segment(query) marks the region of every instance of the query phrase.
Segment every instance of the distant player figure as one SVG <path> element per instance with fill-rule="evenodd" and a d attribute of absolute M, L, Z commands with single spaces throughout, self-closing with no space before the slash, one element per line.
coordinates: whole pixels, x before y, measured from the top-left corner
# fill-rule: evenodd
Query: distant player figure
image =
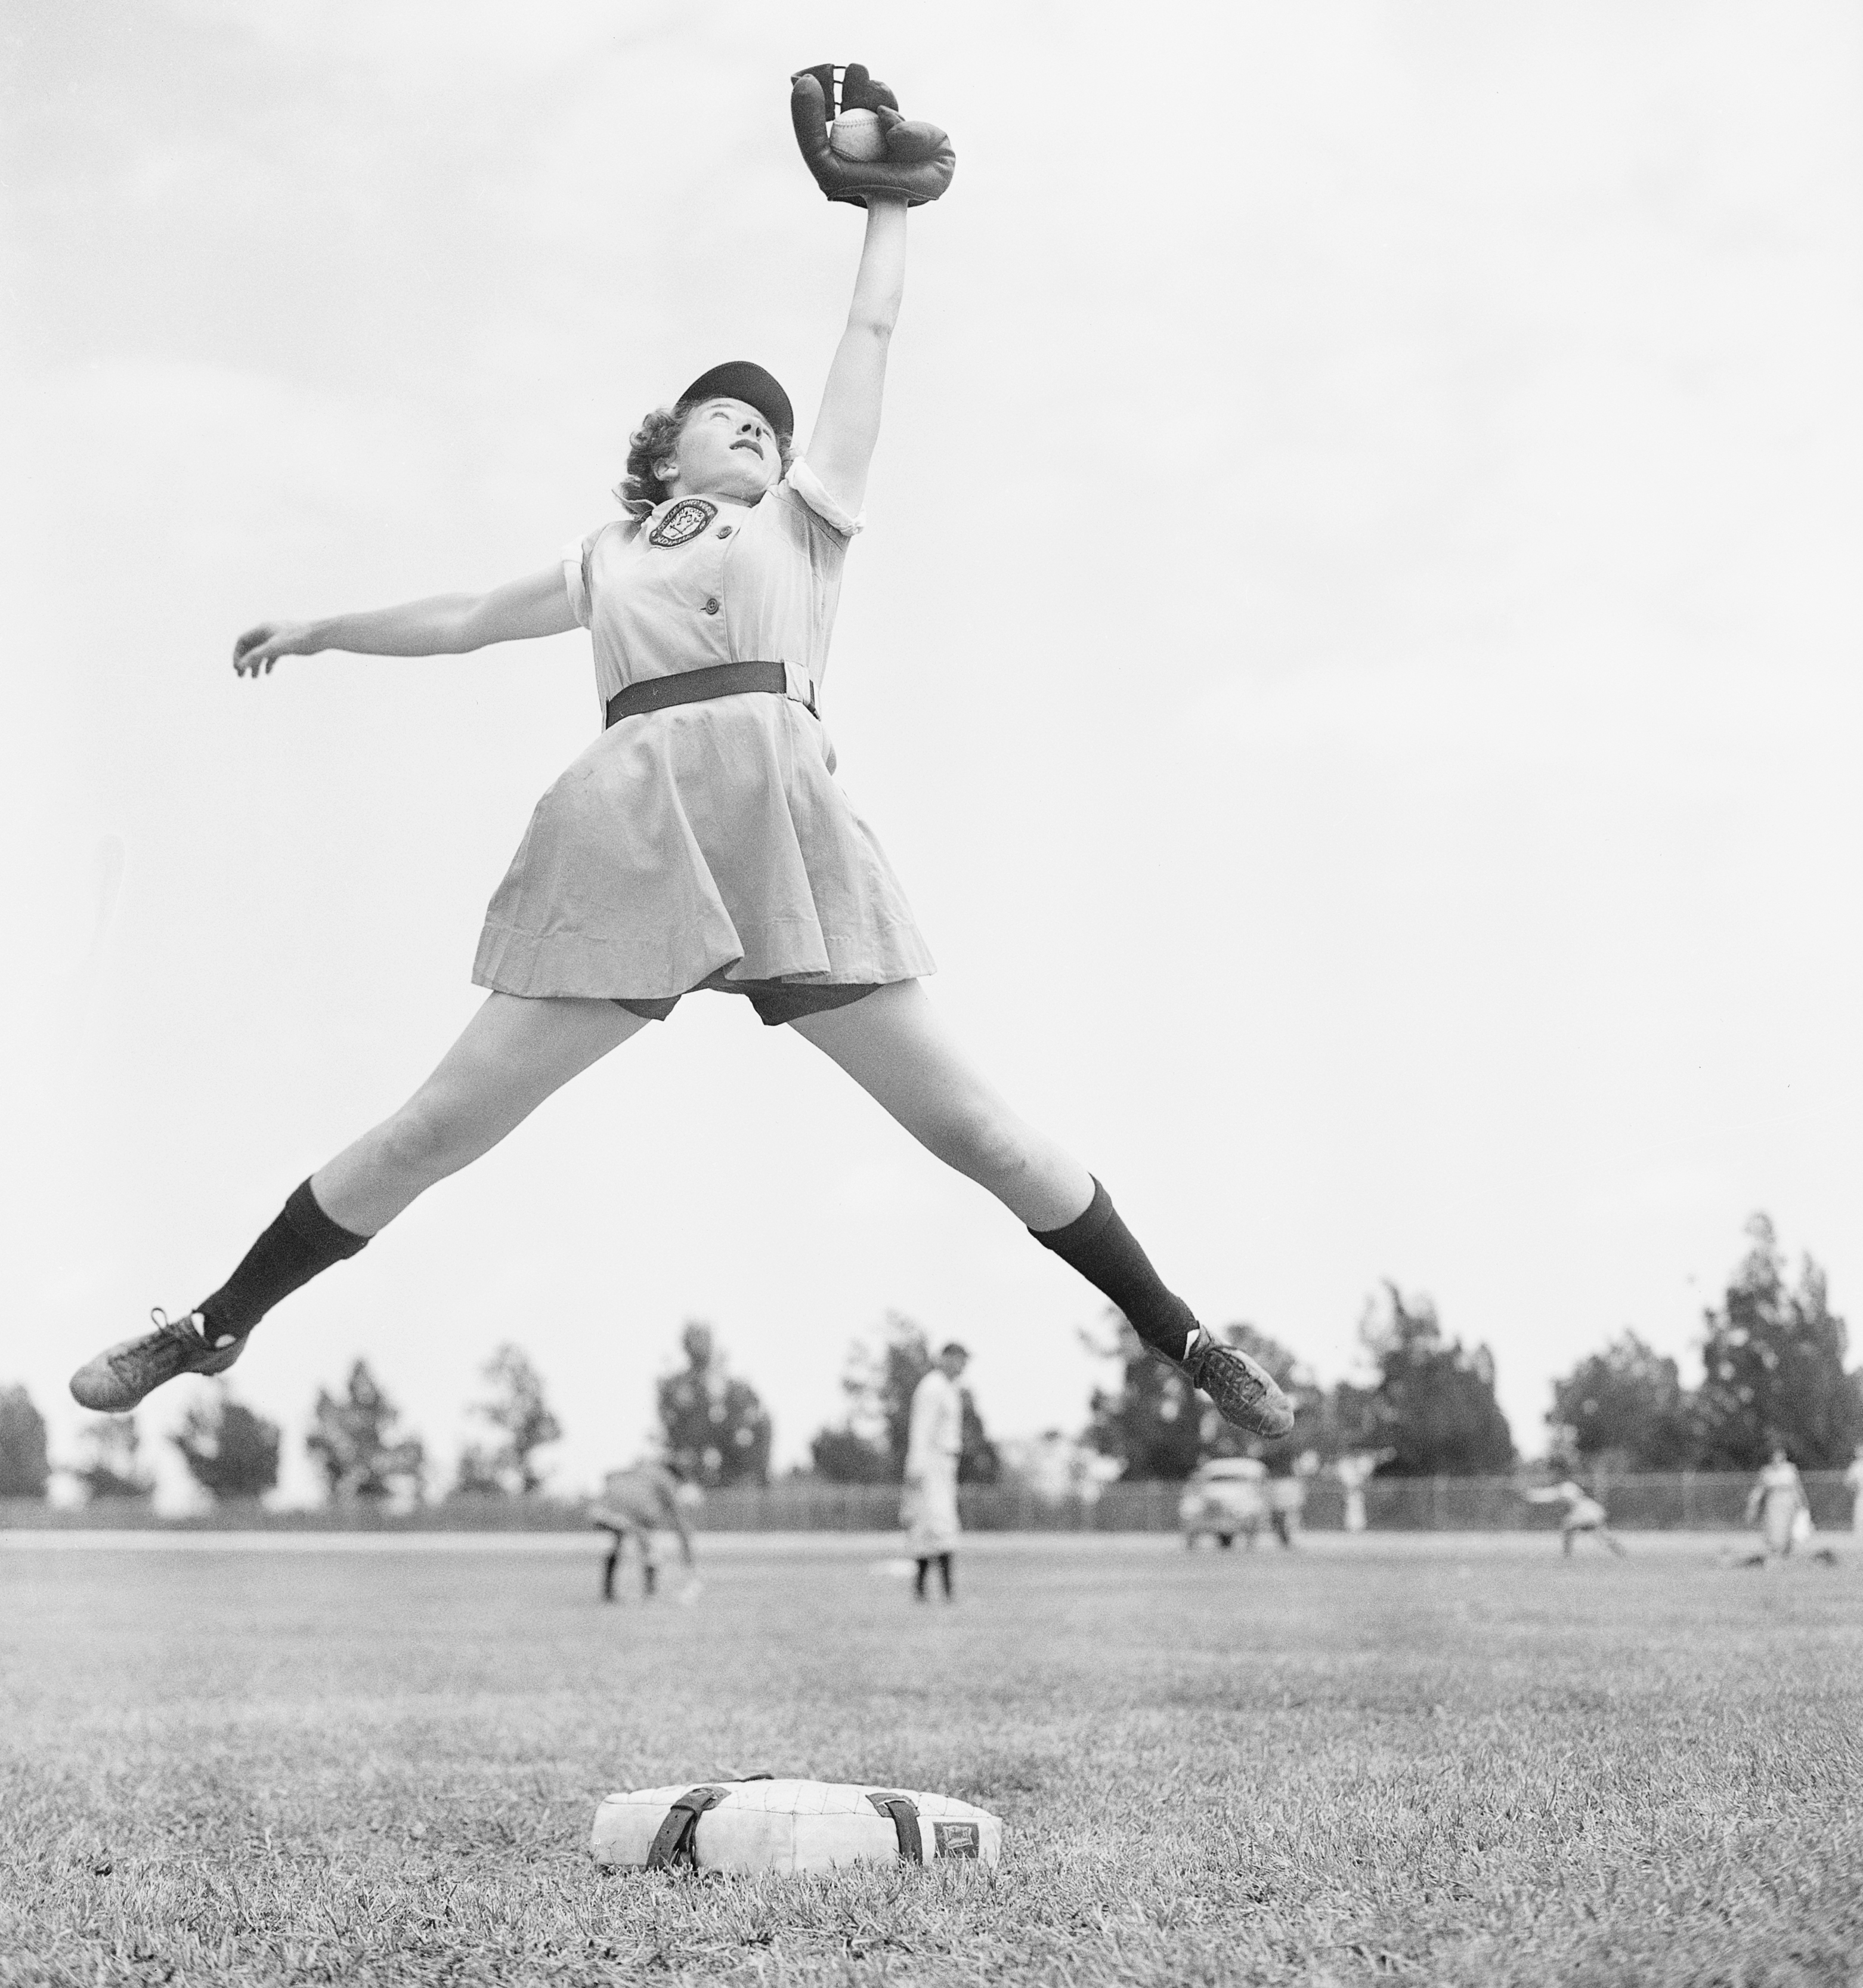
<path fill-rule="evenodd" d="M 1608 1529 L 1607 1510 L 1601 1503 L 1587 1494 L 1577 1483 L 1567 1479 L 1554 1486 L 1524 1493 L 1527 1501 L 1537 1504 L 1563 1503 L 1566 1508 L 1559 1523 L 1563 1554 L 1571 1557 L 1577 1538 L 1583 1533 L 1594 1536 L 1616 1556 L 1624 1557 L 1626 1549 Z"/>
<path fill-rule="evenodd" d="M 958 1471 L 962 1444 L 963 1398 L 958 1383 L 969 1361 L 968 1351 L 954 1340 L 940 1348 L 936 1363 L 917 1384 L 911 1404 L 901 1515 L 910 1551 L 915 1559 L 915 1596 L 921 1601 L 928 1599 L 928 1576 L 935 1559 L 945 1600 L 953 1599 L 952 1559 L 960 1532 L 957 1501 Z"/>
<path fill-rule="evenodd" d="M 1344 1529 L 1349 1533 L 1360 1533 L 1367 1529 L 1366 1486 L 1379 1466 L 1395 1453 L 1389 1449 L 1347 1454 L 1335 1459 L 1331 1467 L 1344 1493 Z"/>
<path fill-rule="evenodd" d="M 1269 1479 L 1267 1484 L 1270 1523 L 1276 1538 L 1283 1549 L 1293 1549 L 1302 1521 L 1310 1479 L 1317 1467 L 1317 1458 L 1313 1452 L 1305 1452 L 1295 1461 L 1290 1475 Z"/>
<path fill-rule="evenodd" d="M 1858 1443 L 1853 1461 L 1844 1472 L 1842 1481 L 1853 1493 L 1852 1532 L 1863 1537 L 1863 1443 Z"/>
<path fill-rule="evenodd" d="M 1790 1556 L 1795 1542 L 1800 1514 L 1808 1509 L 1801 1477 L 1783 1445 L 1775 1445 L 1768 1463 L 1762 1469 L 1750 1492 L 1743 1516 L 1747 1524 L 1760 1523 L 1763 1545 L 1758 1560 Z"/>
<path fill-rule="evenodd" d="M 664 1530 L 676 1533 L 688 1577 L 680 1599 L 690 1602 L 701 1591 L 686 1509 L 698 1500 L 698 1487 L 686 1483 L 676 1466 L 651 1459 L 609 1473 L 604 1480 L 600 1499 L 590 1514 L 592 1525 L 610 1535 L 610 1547 L 604 1565 L 602 1591 L 604 1602 L 614 1602 L 616 1574 L 629 1538 L 638 1545 L 644 1597 L 651 1599 L 657 1590 L 658 1565 L 656 1536 Z"/>
<path fill-rule="evenodd" d="M 1836 1564 L 1836 1557 L 1831 1547 L 1811 1547 L 1814 1530 L 1802 1478 L 1783 1445 L 1775 1445 L 1768 1463 L 1762 1468 L 1749 1494 L 1744 1515 L 1746 1524 L 1759 1523 L 1762 1537 L 1761 1548 L 1741 1560 L 1741 1566 L 1760 1566 L 1789 1557 L 1795 1550 L 1803 1550 L 1827 1564 Z"/>

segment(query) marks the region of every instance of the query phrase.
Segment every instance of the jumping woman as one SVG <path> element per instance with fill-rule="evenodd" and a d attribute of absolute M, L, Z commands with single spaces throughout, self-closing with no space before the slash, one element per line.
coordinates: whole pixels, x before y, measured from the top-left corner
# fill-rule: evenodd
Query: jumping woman
<path fill-rule="evenodd" d="M 859 529 L 889 349 L 902 293 L 908 208 L 942 193 L 955 163 L 942 132 L 900 119 L 893 94 L 852 65 L 839 86 L 841 107 L 875 113 L 888 154 L 858 164 L 830 150 L 827 124 L 837 78 L 827 65 L 793 79 L 792 109 L 803 156 L 828 197 L 866 207 L 865 236 L 850 308 L 806 450 L 795 454 L 789 398 L 762 367 L 740 360 L 710 369 L 631 436 L 620 518 L 568 547 L 560 563 L 479 596 L 451 595 L 306 623 L 265 622 L 238 638 L 233 668 L 256 681 L 284 658 L 333 651 L 380 656 L 447 655 L 587 627 L 607 729 L 545 794 L 488 911 L 473 972 L 487 999 L 412 1097 L 303 1181 L 219 1290 L 80 1368 L 71 1390 L 84 1407 L 120 1414 L 178 1375 L 225 1373 L 268 1310 L 313 1276 L 359 1251 L 426 1190 L 490 1150 L 558 1088 L 702 989 L 748 996 L 767 1026 L 789 1025 L 849 1075 L 933 1155 L 983 1187 L 1121 1310 L 1142 1340 L 1237 1426 L 1272 1438 L 1291 1426 L 1291 1407 L 1263 1368 L 1207 1333 L 1159 1278 L 1101 1185 L 1078 1161 L 1018 1116 L 960 1052 L 920 986 L 933 962 L 880 844 L 840 790 L 817 708 L 846 551 Z"/>

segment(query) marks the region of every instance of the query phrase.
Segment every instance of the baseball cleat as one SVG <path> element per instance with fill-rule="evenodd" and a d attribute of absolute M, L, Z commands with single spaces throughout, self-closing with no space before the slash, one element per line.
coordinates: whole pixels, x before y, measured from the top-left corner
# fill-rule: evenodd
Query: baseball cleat
<path fill-rule="evenodd" d="M 215 1375 L 225 1372 L 238 1357 L 245 1342 L 238 1337 L 217 1347 L 206 1341 L 205 1316 L 198 1311 L 171 1320 L 158 1307 L 150 1311 L 156 1330 L 106 1350 L 78 1370 L 69 1381 L 70 1393 L 83 1407 L 100 1412 L 120 1415 L 134 1408 L 154 1388 L 184 1374 Z"/>
<path fill-rule="evenodd" d="M 1263 1367 L 1237 1348 L 1218 1342 L 1200 1327 L 1198 1344 L 1182 1361 L 1158 1353 L 1157 1356 L 1209 1398 L 1226 1422 L 1261 1437 L 1273 1439 L 1286 1436 L 1293 1426 L 1294 1409 L 1284 1392 Z"/>

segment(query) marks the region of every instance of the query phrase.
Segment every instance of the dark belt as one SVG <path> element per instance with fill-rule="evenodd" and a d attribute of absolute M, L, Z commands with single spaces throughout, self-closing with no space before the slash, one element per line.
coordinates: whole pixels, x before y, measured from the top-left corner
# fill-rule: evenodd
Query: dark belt
<path fill-rule="evenodd" d="M 631 684 L 607 701 L 604 726 L 610 728 L 623 719 L 683 705 L 746 693 L 787 695 L 786 667 L 780 661 L 746 661 L 681 672 Z M 806 703 L 812 715 L 817 712 L 812 683 Z"/>

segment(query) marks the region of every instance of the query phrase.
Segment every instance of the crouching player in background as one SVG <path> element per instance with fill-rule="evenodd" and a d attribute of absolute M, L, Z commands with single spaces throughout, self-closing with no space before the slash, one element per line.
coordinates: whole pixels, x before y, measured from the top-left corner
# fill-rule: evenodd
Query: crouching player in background
<path fill-rule="evenodd" d="M 1563 1503 L 1566 1508 L 1559 1523 L 1563 1553 L 1568 1557 L 1573 1554 L 1576 1539 L 1583 1533 L 1595 1537 L 1616 1556 L 1623 1557 L 1626 1550 L 1608 1529 L 1607 1510 L 1600 1502 L 1585 1493 L 1577 1483 L 1567 1479 L 1557 1486 L 1523 1493 L 1527 1501 L 1537 1504 Z"/>
<path fill-rule="evenodd" d="M 676 1465 L 649 1459 L 607 1475 L 590 1518 L 594 1527 L 610 1534 L 610 1547 L 603 1567 L 603 1601 L 614 1602 L 616 1573 L 629 1537 L 637 1543 L 641 1559 L 644 1598 L 652 1598 L 658 1581 L 657 1534 L 664 1529 L 676 1533 L 687 1577 L 679 1599 L 689 1604 L 701 1593 L 687 1513 L 702 1497 L 698 1486 L 687 1483 Z"/>

